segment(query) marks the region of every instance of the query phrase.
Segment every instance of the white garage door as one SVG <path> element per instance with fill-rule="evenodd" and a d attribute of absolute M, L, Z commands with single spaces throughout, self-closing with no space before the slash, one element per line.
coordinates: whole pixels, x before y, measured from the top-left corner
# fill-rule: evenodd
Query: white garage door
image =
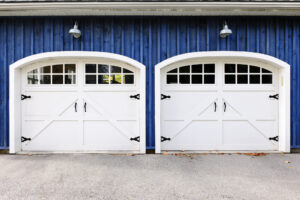
<path fill-rule="evenodd" d="M 140 103 L 139 70 L 127 64 L 109 62 L 73 61 L 69 62 L 45 63 L 32 66 L 22 69 L 22 94 L 24 94 L 25 99 L 21 101 L 22 109 L 22 151 L 103 151 L 107 150 L 128 151 L 139 151 L 140 147 L 139 143 L 140 135 Z M 25 97 L 30 95 L 30 99 Z"/>
<path fill-rule="evenodd" d="M 278 70 L 262 63 L 250 63 L 239 61 L 225 60 L 214 62 L 210 61 L 198 63 L 200 62 L 183 63 L 163 68 L 161 73 L 161 150 L 278 150 L 278 144 L 277 140 L 278 132 L 278 101 L 275 96 L 278 92 Z"/>

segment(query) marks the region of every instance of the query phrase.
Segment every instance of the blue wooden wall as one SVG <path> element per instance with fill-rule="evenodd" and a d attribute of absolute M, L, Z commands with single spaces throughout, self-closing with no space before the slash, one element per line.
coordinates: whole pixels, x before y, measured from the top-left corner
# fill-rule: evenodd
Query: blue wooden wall
<path fill-rule="evenodd" d="M 83 36 L 79 39 L 72 38 L 68 33 L 69 29 L 73 26 L 75 18 L 69 17 L 42 17 L 26 18 L 0 18 L 0 148 L 8 148 L 9 122 L 8 118 L 9 114 L 9 65 L 23 57 L 42 52 L 72 50 L 95 51 L 113 52 L 133 58 L 147 66 L 147 92 L 148 96 L 147 103 L 147 149 L 154 149 L 154 65 L 163 60 L 176 55 L 188 52 L 226 50 L 258 52 L 274 56 L 287 62 L 291 65 L 291 107 L 291 119 L 292 148 L 300 148 L 300 38 L 300 18 L 294 17 L 181 17 L 82 17 L 76 18 Z M 225 18 L 229 26 L 234 33 L 226 39 L 221 39 L 218 34 Z"/>

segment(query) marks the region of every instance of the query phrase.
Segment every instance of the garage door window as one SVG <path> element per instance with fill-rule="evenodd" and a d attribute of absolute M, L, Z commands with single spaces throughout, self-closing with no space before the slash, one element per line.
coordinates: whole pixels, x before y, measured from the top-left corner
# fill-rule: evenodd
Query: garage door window
<path fill-rule="evenodd" d="M 266 69 L 257 66 L 241 64 L 225 64 L 225 84 L 272 84 L 272 72 Z"/>
<path fill-rule="evenodd" d="M 88 84 L 134 84 L 134 75 L 133 71 L 117 66 L 101 64 L 86 64 L 85 67 L 85 83 Z"/>
<path fill-rule="evenodd" d="M 76 84 L 76 65 L 74 64 L 55 64 L 57 65 L 53 65 L 45 66 L 35 69 L 32 70 L 27 73 L 27 83 L 30 85 L 44 85 L 55 84 L 53 85 L 62 84 Z"/>
<path fill-rule="evenodd" d="M 196 64 L 192 65 L 188 65 L 173 69 L 167 72 L 167 75 L 166 80 L 167 84 L 214 84 L 215 82 L 215 64 Z"/>

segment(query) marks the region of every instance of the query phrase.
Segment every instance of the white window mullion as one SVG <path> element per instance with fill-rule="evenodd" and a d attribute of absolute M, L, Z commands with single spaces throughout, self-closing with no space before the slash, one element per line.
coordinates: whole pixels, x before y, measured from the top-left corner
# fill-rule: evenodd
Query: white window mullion
<path fill-rule="evenodd" d="M 62 72 L 63 76 L 63 84 L 65 84 L 65 73 L 64 75 L 65 71 L 65 64 L 63 64 L 63 74 Z"/>
<path fill-rule="evenodd" d="M 52 69 L 53 65 L 50 65 L 50 85 L 53 85 L 52 76 L 53 78 L 53 70 Z"/>
<path fill-rule="evenodd" d="M 110 86 L 111 82 L 111 65 L 109 65 L 108 81 L 110 81 L 108 83 Z"/>

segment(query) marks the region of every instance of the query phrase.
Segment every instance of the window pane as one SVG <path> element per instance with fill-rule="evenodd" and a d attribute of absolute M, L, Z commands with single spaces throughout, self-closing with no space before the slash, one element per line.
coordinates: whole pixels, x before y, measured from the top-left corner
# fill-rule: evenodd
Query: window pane
<path fill-rule="evenodd" d="M 179 70 L 180 73 L 190 73 L 190 66 L 182 66 L 184 67 L 180 67 Z"/>
<path fill-rule="evenodd" d="M 111 73 L 121 73 L 121 67 L 113 66 L 111 66 Z"/>
<path fill-rule="evenodd" d="M 98 84 L 109 84 L 109 75 L 98 75 Z"/>
<path fill-rule="evenodd" d="M 262 68 L 262 73 L 272 73 L 272 72 L 266 69 Z"/>
<path fill-rule="evenodd" d="M 248 82 L 248 75 L 238 75 L 237 78 L 237 83 L 240 84 L 247 84 Z"/>
<path fill-rule="evenodd" d="M 250 73 L 260 73 L 260 67 L 254 66 L 250 66 Z"/>
<path fill-rule="evenodd" d="M 53 75 L 52 78 L 52 83 L 55 84 L 63 84 L 63 75 Z"/>
<path fill-rule="evenodd" d="M 85 68 L 85 72 L 88 73 L 96 73 L 96 64 L 86 64 Z"/>
<path fill-rule="evenodd" d="M 122 76 L 120 75 L 111 75 L 111 84 L 121 84 L 122 82 L 122 78 L 121 80 Z"/>
<path fill-rule="evenodd" d="M 248 73 L 248 66 L 246 65 L 238 64 L 237 67 L 237 72 L 240 73 Z"/>
<path fill-rule="evenodd" d="M 40 68 L 40 73 L 51 73 L 51 67 L 49 66 L 45 66 Z"/>
<path fill-rule="evenodd" d="M 76 84 L 76 75 L 65 75 L 65 84 Z"/>
<path fill-rule="evenodd" d="M 52 68 L 52 73 L 63 73 L 63 65 L 59 64 L 61 65 L 53 65 Z"/>
<path fill-rule="evenodd" d="M 225 73 L 235 73 L 235 64 L 225 64 Z"/>
<path fill-rule="evenodd" d="M 192 84 L 202 84 L 202 75 L 192 75 Z"/>
<path fill-rule="evenodd" d="M 86 75 L 86 84 L 96 84 L 96 75 Z"/>
<path fill-rule="evenodd" d="M 167 75 L 167 84 L 177 84 L 177 75 Z"/>
<path fill-rule="evenodd" d="M 98 73 L 109 73 L 109 66 L 107 65 L 99 64 L 98 67 Z"/>
<path fill-rule="evenodd" d="M 265 84 L 272 84 L 272 75 L 262 75 L 262 83 Z"/>
<path fill-rule="evenodd" d="M 27 77 L 28 84 L 38 84 L 38 78 L 37 74 L 28 74 Z"/>
<path fill-rule="evenodd" d="M 207 73 L 214 73 L 215 71 L 215 65 L 213 64 L 205 64 L 204 67 L 204 72 Z"/>
<path fill-rule="evenodd" d="M 133 84 L 134 82 L 134 75 L 124 75 L 124 83 L 127 84 Z"/>
<path fill-rule="evenodd" d="M 197 64 L 199 65 L 192 65 L 192 73 L 202 73 L 202 64 Z"/>
<path fill-rule="evenodd" d="M 125 68 L 123 68 L 123 73 L 133 73 L 133 72 Z"/>
<path fill-rule="evenodd" d="M 225 75 L 225 84 L 235 84 L 236 83 L 235 76 L 236 75 Z"/>
<path fill-rule="evenodd" d="M 180 75 L 179 79 L 181 84 L 189 84 L 190 82 L 190 75 Z"/>
<path fill-rule="evenodd" d="M 215 82 L 215 75 L 204 75 L 204 84 L 214 84 Z"/>
<path fill-rule="evenodd" d="M 250 75 L 250 84 L 259 84 L 260 82 L 260 75 Z"/>
<path fill-rule="evenodd" d="M 76 73 L 76 69 L 75 64 L 66 64 L 65 67 L 65 73 Z"/>
<path fill-rule="evenodd" d="M 39 72 L 37 71 L 39 70 L 35 69 L 27 73 L 33 74 L 37 74 Z"/>
<path fill-rule="evenodd" d="M 40 78 L 40 84 L 51 84 L 51 75 L 41 75 Z"/>
<path fill-rule="evenodd" d="M 169 71 L 166 73 L 177 73 L 178 69 L 179 68 L 175 68 L 175 69 Z"/>

